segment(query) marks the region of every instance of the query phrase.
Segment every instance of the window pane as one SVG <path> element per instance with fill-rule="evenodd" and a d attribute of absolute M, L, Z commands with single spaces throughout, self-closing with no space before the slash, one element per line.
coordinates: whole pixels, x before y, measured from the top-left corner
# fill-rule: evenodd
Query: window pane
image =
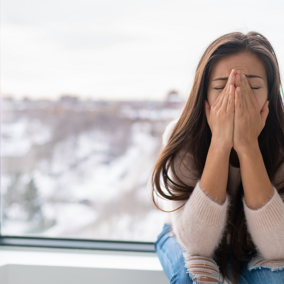
<path fill-rule="evenodd" d="M 163 221 L 163 216 L 153 205 L 150 198 L 150 189 L 146 182 L 150 176 L 150 172 L 161 149 L 161 135 L 168 121 L 179 115 L 182 102 L 171 102 L 170 99 L 178 98 L 177 94 L 171 93 L 168 102 L 147 101 L 143 102 L 79 100 L 77 97 L 63 96 L 57 101 L 41 100 L 16 100 L 9 98 L 2 99 L 2 182 L 1 186 L 2 192 L 3 228 L 2 235 L 41 235 L 46 236 L 149 241 L 153 240 L 153 232 L 157 233 L 155 226 Z"/>
<path fill-rule="evenodd" d="M 22 0 L 3 0 L 1 9 L 2 31 L 1 54 L 1 167 L 2 235 L 12 235 L 144 241 L 155 241 L 163 225 L 165 214 L 157 209 L 152 202 L 149 182 L 152 170 L 162 148 L 162 134 L 167 124 L 180 115 L 189 94 L 195 70 L 200 57 L 209 43 L 222 34 L 237 30 L 244 32 L 255 30 L 264 34 L 273 44 L 281 67 L 284 56 L 284 43 L 280 36 L 284 23 L 282 2 L 257 1 L 259 11 L 255 12 L 255 4 L 242 1 L 232 9 L 225 1 L 163 1 L 159 0 L 127 1 L 108 0 L 104 1 L 84 0 L 77 1 L 57 0 L 44 1 Z"/>

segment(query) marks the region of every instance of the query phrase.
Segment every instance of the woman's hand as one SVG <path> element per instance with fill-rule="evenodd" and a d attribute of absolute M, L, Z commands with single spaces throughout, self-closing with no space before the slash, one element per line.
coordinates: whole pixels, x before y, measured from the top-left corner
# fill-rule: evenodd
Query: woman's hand
<path fill-rule="evenodd" d="M 258 137 L 265 125 L 266 119 L 269 112 L 267 100 L 261 110 L 245 75 L 240 71 L 238 69 L 236 77 L 235 102 L 235 114 L 234 127 L 233 142 L 233 146 L 237 153 L 240 154 L 244 153 L 252 147 L 258 145 Z"/>
<path fill-rule="evenodd" d="M 231 151 L 233 145 L 234 123 L 235 96 L 235 82 L 236 70 L 233 69 L 230 74 L 226 86 L 211 106 L 211 108 L 207 100 L 205 100 L 205 111 L 208 123 L 211 130 L 212 135 L 211 144 L 212 142 L 226 150 Z"/>

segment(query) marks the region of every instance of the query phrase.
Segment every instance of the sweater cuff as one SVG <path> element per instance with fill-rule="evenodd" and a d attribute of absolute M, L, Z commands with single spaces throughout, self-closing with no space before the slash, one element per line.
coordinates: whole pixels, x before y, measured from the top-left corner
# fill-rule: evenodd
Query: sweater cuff
<path fill-rule="evenodd" d="M 265 205 L 260 208 L 255 210 L 248 207 L 245 202 L 245 195 L 242 200 L 247 221 L 250 228 L 256 230 L 262 230 L 262 231 L 276 227 L 280 223 L 284 221 L 284 204 L 282 199 L 275 187 L 273 185 L 274 193 L 272 197 Z"/>
<path fill-rule="evenodd" d="M 189 206 L 194 214 L 204 221 L 207 225 L 212 226 L 218 226 L 223 220 L 226 215 L 228 204 L 230 203 L 229 196 L 226 192 L 226 198 L 225 202 L 221 205 L 215 201 L 214 201 L 208 196 L 205 193 L 200 187 L 200 181 L 199 179 L 189 199 Z"/>

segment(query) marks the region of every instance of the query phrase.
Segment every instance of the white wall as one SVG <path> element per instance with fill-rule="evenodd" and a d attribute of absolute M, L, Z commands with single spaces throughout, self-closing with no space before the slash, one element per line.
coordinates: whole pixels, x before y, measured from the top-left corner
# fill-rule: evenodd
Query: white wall
<path fill-rule="evenodd" d="M 128 284 L 164 284 L 169 282 L 162 271 L 131 270 L 123 269 L 89 268 L 61 267 L 26 265 L 8 265 L 0 268 L 0 284 L 48 284 L 54 283 L 67 284 L 111 284 L 115 283 Z"/>
<path fill-rule="evenodd" d="M 0 284 L 49 284 L 53 283 L 68 284 L 117 284 L 121 283 L 126 284 L 165 284 L 169 282 L 155 253 L 122 252 L 106 251 L 59 249 L 16 247 L 0 246 Z"/>

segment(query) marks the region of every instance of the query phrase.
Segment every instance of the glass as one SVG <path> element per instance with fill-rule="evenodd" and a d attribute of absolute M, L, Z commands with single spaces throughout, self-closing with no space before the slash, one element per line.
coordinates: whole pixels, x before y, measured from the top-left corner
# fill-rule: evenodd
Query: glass
<path fill-rule="evenodd" d="M 223 33 L 238 30 L 245 32 L 256 28 L 272 41 L 281 66 L 284 56 L 284 45 L 279 34 L 284 23 L 282 2 L 272 4 L 267 1 L 258 1 L 258 13 L 255 13 L 255 4 L 245 2 L 246 9 L 240 4 L 231 9 L 225 1 L 214 2 L 206 1 L 164 1 L 158 0 L 130 1 L 103 1 L 83 0 L 70 2 L 66 0 L 30 1 L 3 0 L 1 4 L 1 213 L 1 235 L 6 236 L 32 236 L 140 241 L 154 242 L 164 223 L 165 214 L 157 209 L 152 202 L 149 181 L 152 170 L 162 148 L 162 134 L 168 123 L 180 116 L 189 93 L 198 61 L 208 44 Z"/>

